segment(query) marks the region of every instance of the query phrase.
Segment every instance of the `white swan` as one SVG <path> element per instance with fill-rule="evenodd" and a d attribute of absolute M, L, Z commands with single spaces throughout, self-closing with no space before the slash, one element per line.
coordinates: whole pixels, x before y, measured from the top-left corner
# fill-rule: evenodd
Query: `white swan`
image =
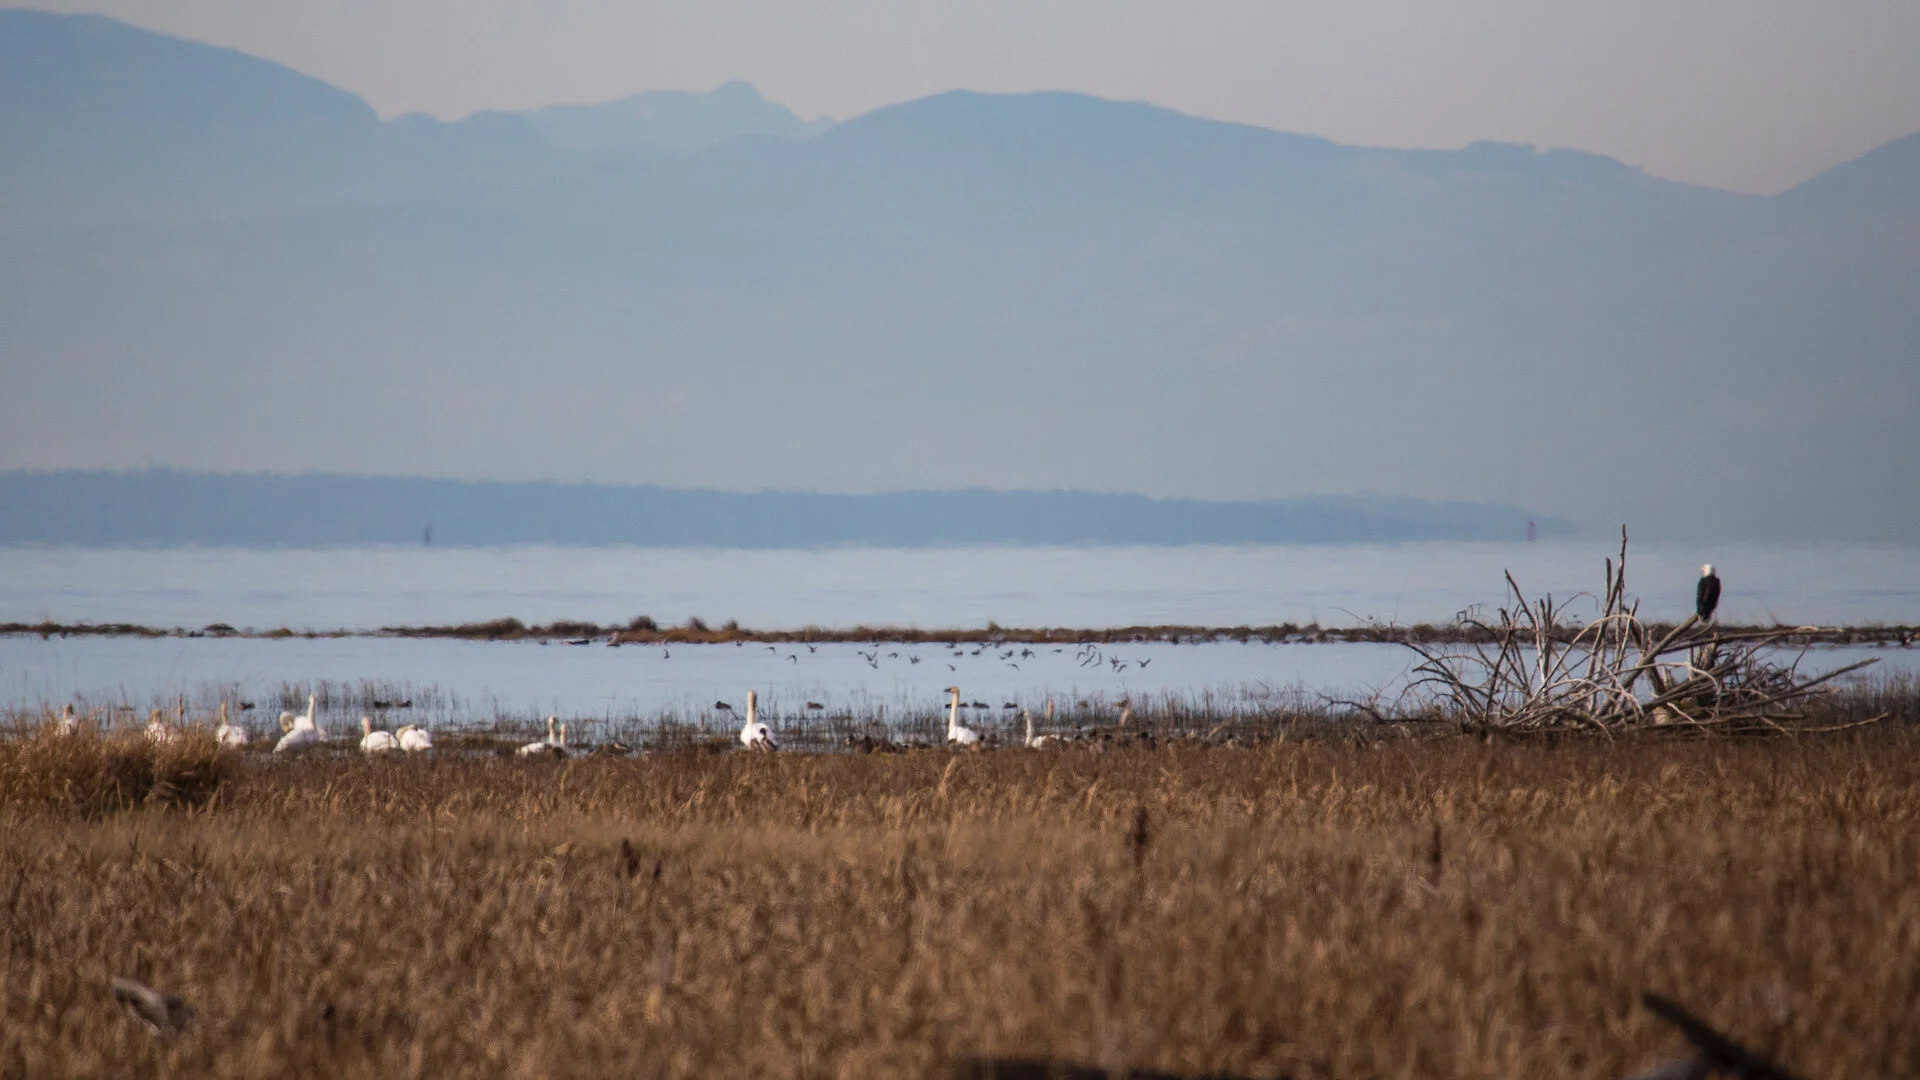
<path fill-rule="evenodd" d="M 1056 741 L 1058 737 L 1052 734 L 1047 734 L 1036 736 L 1034 730 L 1033 716 L 1030 710 L 1023 710 L 1026 726 L 1026 747 L 1034 749 L 1041 749 Z M 1054 712 L 1054 704 L 1050 699 L 1046 707 L 1046 722 L 1051 728 Z"/>
<path fill-rule="evenodd" d="M 315 695 L 310 695 L 308 708 L 304 716 L 287 711 L 282 711 L 279 718 L 279 726 L 283 732 L 289 732 L 300 727 L 314 727 Z"/>
<path fill-rule="evenodd" d="M 302 717 L 283 712 L 283 725 L 290 722 L 292 726 L 275 745 L 273 753 L 299 753 L 325 742 L 328 736 L 318 726 L 315 719 L 316 696 L 310 694 L 307 712 Z"/>
<path fill-rule="evenodd" d="M 162 719 L 162 710 L 153 708 L 150 712 L 145 734 L 152 741 L 163 744 L 172 742 L 175 737 L 174 727 Z"/>
<path fill-rule="evenodd" d="M 231 724 L 228 719 L 228 706 L 223 702 L 219 705 L 218 723 L 215 729 L 215 738 L 223 746 L 239 747 L 246 745 L 249 739 L 249 733 L 245 728 Z"/>
<path fill-rule="evenodd" d="M 363 753 L 379 753 L 399 749 L 398 739 L 390 732 L 373 730 L 371 718 L 363 714 L 362 723 L 363 737 L 359 745 Z"/>
<path fill-rule="evenodd" d="M 433 747 L 431 735 L 428 730 L 410 724 L 398 729 L 395 734 L 401 750 L 411 752 L 421 752 L 430 751 Z"/>
<path fill-rule="evenodd" d="M 77 731 L 78 723 L 73 714 L 73 706 L 69 703 L 63 707 L 62 715 L 55 721 L 54 732 L 59 735 L 74 735 Z"/>
<path fill-rule="evenodd" d="M 741 743 L 749 749 L 779 750 L 770 728 L 765 724 L 756 721 L 757 691 L 749 690 L 747 694 L 746 719 L 739 736 Z"/>
<path fill-rule="evenodd" d="M 950 696 L 947 736 L 947 743 L 964 746 L 975 746 L 981 742 L 981 736 L 979 732 L 959 724 L 957 716 L 960 698 L 960 692 L 957 686 L 946 688 Z"/>
<path fill-rule="evenodd" d="M 515 750 L 518 756 L 532 756 L 542 754 L 552 754 L 556 756 L 566 756 L 565 741 L 565 727 L 561 724 L 556 732 L 557 716 L 548 716 L 547 721 L 547 739 L 526 744 Z"/>

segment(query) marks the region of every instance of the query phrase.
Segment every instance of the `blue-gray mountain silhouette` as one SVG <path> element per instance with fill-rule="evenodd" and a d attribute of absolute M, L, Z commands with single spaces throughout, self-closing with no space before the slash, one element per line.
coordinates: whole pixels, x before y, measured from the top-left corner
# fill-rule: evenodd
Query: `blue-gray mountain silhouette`
<path fill-rule="evenodd" d="M 854 117 L 810 138 L 740 137 L 684 151 L 571 149 L 542 134 L 538 115 L 381 121 L 354 98 L 280 66 L 102 21 L 0 11 L 0 363 L 0 464 L 41 466 L 159 460 L 206 468 L 649 481 L 688 487 L 820 489 L 1095 488 L 1225 500 L 1370 490 L 1527 507 L 1599 527 L 1631 520 L 1643 535 L 1908 538 L 1920 527 L 1920 459 L 1920 202 L 1915 139 L 1900 140 L 1772 199 L 1666 182 L 1604 156 L 1484 143 L 1449 152 L 1356 147 L 1073 94 L 944 94 Z"/>
<path fill-rule="evenodd" d="M 733 80 L 709 92 L 648 91 L 606 103 L 550 106 L 525 113 L 527 121 L 554 145 L 571 150 L 600 152 L 650 150 L 685 153 L 703 149 L 736 138 L 755 136 L 805 138 L 832 126 L 827 121 L 806 121 L 783 106 L 765 100 L 751 84 Z"/>

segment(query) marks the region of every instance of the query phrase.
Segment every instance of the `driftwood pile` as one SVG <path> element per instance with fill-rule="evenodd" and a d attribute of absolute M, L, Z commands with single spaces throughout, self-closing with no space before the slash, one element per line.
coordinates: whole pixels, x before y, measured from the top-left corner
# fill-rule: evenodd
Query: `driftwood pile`
<path fill-rule="evenodd" d="M 1473 729 L 1523 731 L 1573 728 L 1606 731 L 1675 724 L 1722 731 L 1775 730 L 1806 719 L 1806 704 L 1841 678 L 1875 662 L 1869 659 L 1810 677 L 1799 670 L 1807 648 L 1790 651 L 1795 640 L 1819 628 L 1723 631 L 1696 615 L 1658 634 L 1639 617 L 1639 602 L 1627 594 L 1627 534 L 1623 527 L 1618 558 L 1607 560 L 1597 616 L 1581 620 L 1570 613 L 1586 595 L 1567 602 L 1528 596 L 1508 572 L 1508 602 L 1490 614 L 1476 609 L 1460 613 L 1455 623 L 1479 644 L 1447 646 L 1403 641 L 1419 658 L 1409 690 L 1415 714 L 1452 716 Z"/>

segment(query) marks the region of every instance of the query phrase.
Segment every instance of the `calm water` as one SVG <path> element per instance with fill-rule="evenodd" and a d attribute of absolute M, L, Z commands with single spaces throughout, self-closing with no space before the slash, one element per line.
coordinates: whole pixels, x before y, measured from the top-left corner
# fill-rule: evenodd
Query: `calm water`
<path fill-rule="evenodd" d="M 903 625 L 943 628 L 985 625 L 1098 627 L 1163 623 L 1218 625 L 1446 621 L 1466 606 L 1501 601 L 1505 569 L 1530 590 L 1564 595 L 1601 588 L 1601 564 L 1614 548 L 1603 540 L 1536 543 L 1433 543 L 1337 546 L 1239 546 L 780 551 L 535 547 L 502 549 L 354 548 L 315 550 L 117 550 L 0 548 L 0 621 L 119 621 L 192 629 L 218 621 L 253 628 L 333 629 L 465 622 L 512 616 L 531 623 L 570 618 L 617 624 L 644 613 L 668 625 L 692 616 L 756 627 Z M 1671 619 L 1689 612 L 1699 563 L 1713 561 L 1727 584 L 1721 614 L 1726 621 L 1849 624 L 1920 622 L 1920 548 L 1894 545 L 1641 545 L 1632 550 L 1629 583 L 1649 617 Z"/>
<path fill-rule="evenodd" d="M 644 612 L 667 624 L 695 616 L 757 627 L 1066 625 L 1444 622 L 1466 606 L 1500 600 L 1504 569 L 1529 587 L 1564 595 L 1599 587 L 1604 542 L 1531 544 L 1420 544 L 1335 547 L 999 548 L 761 552 L 600 548 L 434 549 L 399 547 L 297 551 L 0 549 L 0 621 L 127 621 L 151 625 L 323 629 L 473 621 L 510 615 L 531 623 L 574 618 L 613 624 Z M 429 723 L 530 719 L 547 711 L 583 718 L 693 717 L 756 687 L 775 716 L 801 713 L 808 701 L 863 712 L 933 709 L 950 683 L 989 705 L 1213 695 L 1218 706 L 1256 705 L 1282 695 L 1393 693 L 1406 677 L 1409 653 L 1395 645 L 1119 645 L 1089 664 L 1072 646 L 1015 656 L 884 645 L 872 663 L 854 645 L 639 648 L 350 638 L 311 640 L 0 638 L 0 708 L 37 708 L 70 700 L 145 708 L 182 694 L 208 701 L 222 693 L 273 703 L 284 686 L 373 682 L 416 692 Z M 1680 547 L 1650 544 L 1635 548 L 1629 580 L 1649 616 L 1672 619 L 1689 611 L 1698 562 L 1713 560 L 1726 578 L 1725 619 L 1827 624 L 1920 622 L 1920 548 L 1869 545 Z M 1820 649 L 1811 663 L 1824 668 L 1879 655 L 1878 673 L 1915 669 L 1920 649 Z"/>
<path fill-rule="evenodd" d="M 180 694 L 205 711 L 221 699 L 258 701 L 255 723 L 269 725 L 288 689 L 292 706 L 316 681 L 371 691 L 366 695 L 416 701 L 406 720 L 437 726 L 531 722 L 549 712 L 578 721 L 650 721 L 666 715 L 697 722 L 720 699 L 742 707 L 747 688 L 758 689 L 768 716 L 803 715 L 808 702 L 870 718 L 925 713 L 945 705 L 944 687 L 958 684 L 969 702 L 983 702 L 998 716 L 1008 702 L 1039 711 L 1050 698 L 1066 709 L 1083 702 L 1111 713 L 1122 696 L 1143 702 L 1172 697 L 1226 712 L 1330 695 L 1349 698 L 1398 693 L 1408 674 L 1410 653 L 1400 646 L 1372 644 L 1134 644 L 1103 647 L 1096 658 L 1070 646 L 963 647 L 833 644 L 768 647 L 754 644 L 656 647 L 347 638 L 313 639 L 180 639 L 0 637 L 0 708 L 38 712 L 65 702 L 144 709 L 171 704 Z M 1879 657 L 1874 674 L 1920 670 L 1920 649 L 1823 648 L 1808 654 L 1808 671 L 1827 670 L 1868 656 Z M 356 724 L 359 712 L 343 703 L 329 721 L 337 731 Z"/>

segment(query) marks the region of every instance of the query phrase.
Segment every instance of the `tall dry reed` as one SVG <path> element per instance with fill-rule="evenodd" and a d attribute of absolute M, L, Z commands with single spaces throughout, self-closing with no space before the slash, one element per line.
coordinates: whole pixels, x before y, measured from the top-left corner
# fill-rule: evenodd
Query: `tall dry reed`
<path fill-rule="evenodd" d="M 966 1054 L 999 1054 L 1271 1077 L 1617 1077 L 1680 1048 L 1677 1038 L 1635 1004 L 1645 989 L 1667 994 L 1813 1078 L 1920 1074 L 1920 736 L 1903 727 L 1810 739 L 1506 743 L 1456 738 L 1280 742 L 1256 748 L 814 756 L 726 754 L 541 762 L 476 757 L 249 761 L 208 808 L 86 817 L 51 805 L 7 811 L 0 869 L 0 1076 L 144 1075 L 210 1077 L 932 1076 Z M 190 1001 L 198 1019 L 183 1035 L 157 1039 L 116 1010 L 106 990 L 111 976 L 133 976 Z"/>

